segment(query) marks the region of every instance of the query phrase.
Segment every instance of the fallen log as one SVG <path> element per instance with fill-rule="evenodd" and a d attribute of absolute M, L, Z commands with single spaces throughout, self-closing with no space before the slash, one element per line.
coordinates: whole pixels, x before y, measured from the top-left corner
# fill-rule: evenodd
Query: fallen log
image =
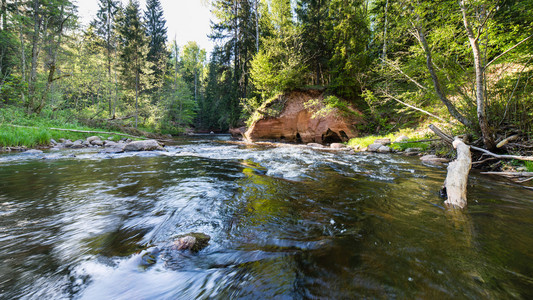
<path fill-rule="evenodd" d="M 446 205 L 463 209 L 467 204 L 467 198 L 466 194 L 467 190 L 467 185 L 469 173 L 471 169 L 471 156 L 470 147 L 457 137 L 452 144 L 455 149 L 457 149 L 457 159 L 452 162 L 448 165 L 448 171 L 445 183 L 445 187 L 447 196 Z"/>
<path fill-rule="evenodd" d="M 96 131 L 77 130 L 73 129 L 53 128 L 46 128 L 44 129 L 60 131 L 73 132 L 81 133 L 98 134 L 102 134 L 113 135 L 122 136 L 140 139 L 147 140 L 147 138 L 143 137 L 126 134 L 112 132 Z M 13 127 L 24 128 L 39 129 L 39 127 L 25 126 L 20 125 L 4 124 L 5 125 Z"/>
<path fill-rule="evenodd" d="M 508 177 L 533 177 L 533 172 L 480 172 L 480 174 L 491 175 L 496 175 Z"/>
<path fill-rule="evenodd" d="M 491 156 L 501 159 L 513 159 L 527 161 L 533 161 L 533 156 L 526 156 L 506 155 L 502 155 L 496 154 L 482 148 L 471 146 L 472 149 L 475 150 L 479 151 Z"/>
<path fill-rule="evenodd" d="M 470 146 L 471 149 L 481 152 L 499 159 L 513 159 L 525 161 L 533 161 L 533 156 L 528 156 L 506 155 L 501 155 L 493 153 L 485 149 L 474 146 Z M 444 141 L 449 144 L 453 144 L 453 138 L 443 132 L 438 128 L 432 124 L 430 124 L 429 127 L 432 131 Z"/>

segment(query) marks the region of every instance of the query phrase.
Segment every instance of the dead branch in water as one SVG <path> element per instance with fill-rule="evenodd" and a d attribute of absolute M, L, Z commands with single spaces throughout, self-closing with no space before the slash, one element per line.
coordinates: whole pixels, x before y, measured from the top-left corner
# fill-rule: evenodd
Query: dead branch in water
<path fill-rule="evenodd" d="M 470 145 L 470 148 L 477 151 L 481 152 L 499 159 L 513 159 L 525 161 L 533 161 L 533 156 L 526 156 L 508 155 L 504 155 L 496 154 L 485 149 Z M 434 125 L 430 123 L 429 127 L 436 135 L 443 139 L 446 143 L 450 144 L 454 143 L 452 137 L 446 134 L 441 130 Z"/>
<path fill-rule="evenodd" d="M 490 175 L 496 175 L 508 177 L 533 177 L 533 172 L 481 172 L 481 174 Z"/>
<path fill-rule="evenodd" d="M 471 167 L 471 156 L 470 147 L 457 137 L 453 143 L 454 148 L 457 149 L 457 159 L 449 164 L 447 176 L 445 182 L 446 193 L 448 197 L 444 204 L 463 209 L 467 204 L 467 199 L 466 195 L 468 178 Z"/>
<path fill-rule="evenodd" d="M 525 161 L 533 161 L 533 157 L 531 156 L 526 156 L 506 155 L 502 155 L 496 154 L 482 148 L 471 146 L 472 149 L 479 151 L 491 156 L 501 159 L 513 159 Z"/>

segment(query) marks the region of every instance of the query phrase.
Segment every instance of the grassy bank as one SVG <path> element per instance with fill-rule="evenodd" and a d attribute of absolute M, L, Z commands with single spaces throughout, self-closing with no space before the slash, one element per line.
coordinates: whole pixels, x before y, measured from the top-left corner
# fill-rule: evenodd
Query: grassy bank
<path fill-rule="evenodd" d="M 57 113 L 50 111 L 44 111 L 40 114 L 27 115 L 22 108 L 10 107 L 0 108 L 0 147 L 19 147 L 23 146 L 31 148 L 32 147 L 46 146 L 50 144 L 51 138 L 56 140 L 63 138 L 72 140 L 83 139 L 96 134 L 51 130 L 48 128 L 56 128 L 71 129 L 89 131 L 110 131 L 101 128 L 89 127 L 83 125 L 76 121 L 68 111 L 64 111 Z M 99 134 L 103 139 L 112 136 L 114 140 L 119 140 L 122 136 Z M 13 125 L 26 126 L 36 128 L 26 128 L 11 126 Z"/>
<path fill-rule="evenodd" d="M 401 143 L 393 143 L 389 146 L 393 149 L 398 150 L 404 150 L 408 148 L 420 148 L 423 152 L 429 149 L 432 143 L 428 142 L 415 142 L 413 141 L 417 141 L 432 138 L 430 134 L 423 132 L 419 131 L 415 131 L 411 129 L 405 129 L 394 133 L 390 133 L 385 135 L 371 135 L 352 139 L 348 142 L 348 146 L 358 149 L 362 149 L 366 148 L 370 145 L 377 139 L 389 139 L 393 142 L 400 137 L 407 136 L 408 140 Z M 407 143 L 410 141 L 414 143 Z"/>

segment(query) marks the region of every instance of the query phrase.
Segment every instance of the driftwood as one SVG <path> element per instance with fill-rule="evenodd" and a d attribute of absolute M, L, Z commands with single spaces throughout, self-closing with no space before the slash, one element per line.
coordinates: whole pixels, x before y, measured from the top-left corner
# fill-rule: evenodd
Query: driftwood
<path fill-rule="evenodd" d="M 115 135 L 147 140 L 146 139 L 148 138 L 143 137 L 126 134 L 112 132 L 96 131 L 92 131 L 78 130 L 72 129 L 52 128 L 47 128 L 45 129 L 51 130 L 82 133 L 97 134 Z M 24 126 L 20 125 L 4 124 L 8 126 L 15 127 L 24 128 L 39 129 L 39 127 Z"/>
<path fill-rule="evenodd" d="M 472 149 L 479 151 L 491 156 L 501 159 L 513 159 L 527 161 L 533 161 L 533 156 L 526 156 L 506 155 L 502 155 L 496 154 L 482 148 L 471 146 Z"/>
<path fill-rule="evenodd" d="M 474 146 L 470 146 L 471 149 L 481 152 L 499 159 L 513 159 L 525 161 L 533 161 L 533 156 L 528 156 L 506 155 L 501 155 L 493 153 L 485 149 Z M 446 143 L 451 144 L 453 143 L 453 138 L 443 132 L 438 128 L 432 124 L 430 124 L 429 127 L 436 135 L 443 139 Z"/>
<path fill-rule="evenodd" d="M 447 176 L 445 182 L 446 193 L 448 198 L 445 202 L 447 205 L 463 209 L 467 204 L 467 197 L 466 197 L 468 177 L 471 167 L 471 156 L 470 147 L 461 140 L 456 138 L 453 143 L 454 148 L 457 149 L 457 159 L 449 164 Z"/>
<path fill-rule="evenodd" d="M 510 177 L 533 177 L 533 172 L 481 172 L 481 174 L 492 175 L 496 175 Z"/>
<path fill-rule="evenodd" d="M 516 135 L 514 135 L 509 137 L 508 137 L 503 140 L 502 141 L 498 143 L 496 147 L 499 148 L 503 147 L 504 146 L 510 142 L 511 141 L 517 140 L 516 139 L 520 136 Z"/>

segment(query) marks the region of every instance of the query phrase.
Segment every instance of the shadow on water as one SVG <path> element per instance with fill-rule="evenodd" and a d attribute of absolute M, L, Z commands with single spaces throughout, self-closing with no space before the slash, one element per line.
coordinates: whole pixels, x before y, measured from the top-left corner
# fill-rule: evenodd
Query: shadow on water
<path fill-rule="evenodd" d="M 279 298 L 284 299 L 331 298 L 533 298 L 533 290 L 533 193 L 474 173 L 470 181 L 468 210 L 461 212 L 445 209 L 437 193 L 445 175 L 444 169 L 423 166 L 416 160 L 397 156 L 336 153 L 299 147 L 264 147 L 227 144 L 225 138 L 208 136 L 198 140 L 180 140 L 163 155 L 140 153 L 113 156 L 91 153 L 71 157 L 67 154 L 54 160 L 41 158 L 18 160 L 16 156 L 0 157 L 0 294 L 2 298 L 179 299 Z M 189 232 L 201 232 L 212 236 L 209 246 L 198 253 L 176 252 L 166 247 L 177 236 Z M 155 265 L 140 269 L 142 255 L 158 246 Z"/>

